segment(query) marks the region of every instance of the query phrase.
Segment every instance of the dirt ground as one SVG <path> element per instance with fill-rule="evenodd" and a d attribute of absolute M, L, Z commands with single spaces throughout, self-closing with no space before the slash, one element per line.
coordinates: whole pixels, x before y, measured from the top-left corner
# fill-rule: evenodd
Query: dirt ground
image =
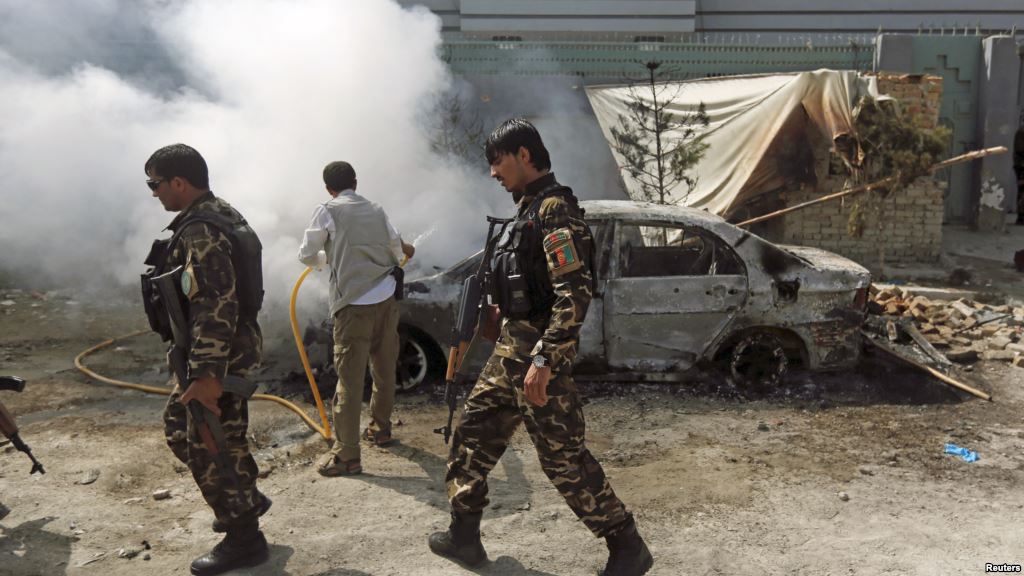
<path fill-rule="evenodd" d="M 586 385 L 589 447 L 604 465 L 617 492 L 633 511 L 656 559 L 651 575 L 772 574 L 982 574 L 986 563 L 1024 563 L 1024 369 L 984 362 L 961 376 L 995 396 L 991 403 L 959 395 L 906 369 L 868 357 L 861 371 L 831 375 L 793 374 L 786 388 L 766 398 L 744 399 L 712 376 L 684 385 Z M 188 474 L 163 444 L 160 414 L 164 399 L 97 383 L 72 368 L 73 356 L 95 343 L 146 326 L 133 294 L 108 295 L 107 303 L 1 280 L 0 309 L 0 373 L 21 375 L 30 381 L 24 393 L 0 393 L 48 473 L 29 477 L 29 460 L 8 445 L 0 456 L 0 501 L 11 510 L 0 522 L 0 575 L 92 575 L 183 574 L 188 562 L 218 541 L 209 528 L 212 517 Z M 448 522 L 443 485 L 445 450 L 440 437 L 430 432 L 445 416 L 434 394 L 401 395 L 396 411 L 398 446 L 363 449 L 364 476 L 326 480 L 316 473 L 314 461 L 326 445 L 290 413 L 271 403 L 253 402 L 251 434 L 259 465 L 267 474 L 259 487 L 275 501 L 262 526 L 271 544 L 271 562 L 246 574 L 338 575 L 464 574 L 470 572 L 429 553 L 425 537 Z M 521 432 L 492 477 L 492 505 L 483 518 L 484 542 L 492 561 L 474 572 L 489 575 L 594 575 L 603 565 L 607 550 L 573 516 L 541 471 L 527 436 Z M 112 377 L 152 384 L 162 384 L 161 347 L 155 336 L 147 335 L 117 343 L 86 360 L 93 369 Z M 263 382 L 279 379 L 299 365 L 287 333 L 275 328 L 268 341 L 271 352 Z M 969 464 L 942 452 L 947 441 L 977 450 L 981 459 Z M 158 501 L 150 496 L 158 489 L 170 490 L 171 498 Z"/>

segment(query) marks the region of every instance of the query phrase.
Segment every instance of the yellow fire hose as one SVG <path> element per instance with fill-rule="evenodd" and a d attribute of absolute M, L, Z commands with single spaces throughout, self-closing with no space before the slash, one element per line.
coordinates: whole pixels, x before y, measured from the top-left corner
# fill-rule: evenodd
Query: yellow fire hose
<path fill-rule="evenodd" d="M 284 398 L 267 394 L 253 394 L 252 399 L 274 402 L 294 412 L 312 429 L 326 439 L 331 439 L 330 426 L 320 394 L 308 360 L 307 354 L 300 335 L 295 308 L 299 288 L 312 269 L 307 267 L 294 285 L 290 302 L 290 312 L 291 326 L 296 343 L 319 413 L 322 425 L 318 425 L 302 408 Z M 104 341 L 80 353 L 74 360 L 74 364 L 77 369 L 93 379 L 122 388 L 135 390 L 147 393 L 169 396 L 172 390 L 165 387 L 152 386 L 118 380 L 101 375 L 87 367 L 83 362 L 84 358 L 117 342 L 150 333 L 146 330 L 141 330 Z"/>
<path fill-rule="evenodd" d="M 290 318 L 293 335 L 307 379 L 311 388 L 313 396 L 319 412 L 323 426 L 322 430 L 318 430 L 325 438 L 329 438 L 331 433 L 330 427 L 316 381 L 312 373 L 306 350 L 300 334 L 296 313 L 296 300 L 301 285 L 313 269 L 308 266 L 298 278 L 293 288 L 290 300 Z"/>
<path fill-rule="evenodd" d="M 313 268 L 307 267 L 301 274 L 294 285 L 290 300 L 290 318 L 293 335 L 320 417 L 322 426 L 317 424 L 302 408 L 284 398 L 267 394 L 253 394 L 252 399 L 274 402 L 294 412 L 312 429 L 318 433 L 325 439 L 331 439 L 331 429 L 315 378 L 312 373 L 306 350 L 300 334 L 296 313 L 296 302 L 300 287 Z M 96 380 L 119 387 L 154 394 L 169 396 L 173 390 L 165 387 L 152 386 L 118 380 L 101 375 L 84 365 L 83 359 L 88 356 L 117 342 L 150 333 L 146 330 L 141 330 L 104 341 L 85 350 L 75 357 L 74 364 L 79 371 Z M 408 260 L 406 256 L 401 263 L 403 267 Z"/>

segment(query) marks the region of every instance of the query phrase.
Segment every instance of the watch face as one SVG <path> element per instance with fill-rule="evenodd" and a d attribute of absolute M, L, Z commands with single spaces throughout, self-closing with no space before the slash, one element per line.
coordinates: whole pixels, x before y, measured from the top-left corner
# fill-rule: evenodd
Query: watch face
<path fill-rule="evenodd" d="M 546 359 L 543 357 L 538 355 L 533 357 L 533 363 L 535 367 L 541 368 L 547 365 Z"/>

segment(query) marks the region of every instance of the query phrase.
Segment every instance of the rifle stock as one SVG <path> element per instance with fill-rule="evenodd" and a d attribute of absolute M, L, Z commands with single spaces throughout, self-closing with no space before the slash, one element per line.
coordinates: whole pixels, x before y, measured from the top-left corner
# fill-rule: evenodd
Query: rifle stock
<path fill-rule="evenodd" d="M 20 438 L 19 431 L 15 419 L 6 408 L 4 404 L 0 401 L 0 430 L 11 442 L 15 449 L 24 453 L 29 457 L 33 465 L 30 471 L 30 475 L 35 473 L 46 474 L 42 464 L 35 458 L 27 444 Z M 15 377 L 0 377 L 0 390 L 12 390 L 18 392 L 23 390 L 25 383 L 23 379 Z"/>

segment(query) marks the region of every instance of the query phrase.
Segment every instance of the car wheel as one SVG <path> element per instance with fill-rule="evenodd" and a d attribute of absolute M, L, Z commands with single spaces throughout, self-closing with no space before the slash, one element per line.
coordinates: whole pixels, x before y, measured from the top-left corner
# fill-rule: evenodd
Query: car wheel
<path fill-rule="evenodd" d="M 431 356 L 425 344 L 421 339 L 407 335 L 402 335 L 397 368 L 397 390 L 407 392 L 417 388 L 427 380 L 431 366 Z"/>
<path fill-rule="evenodd" d="M 754 391 L 766 391 L 781 384 L 788 367 L 788 360 L 782 341 L 775 335 L 765 332 L 758 332 L 742 337 L 731 352 L 729 367 L 732 378 L 738 386 Z"/>

